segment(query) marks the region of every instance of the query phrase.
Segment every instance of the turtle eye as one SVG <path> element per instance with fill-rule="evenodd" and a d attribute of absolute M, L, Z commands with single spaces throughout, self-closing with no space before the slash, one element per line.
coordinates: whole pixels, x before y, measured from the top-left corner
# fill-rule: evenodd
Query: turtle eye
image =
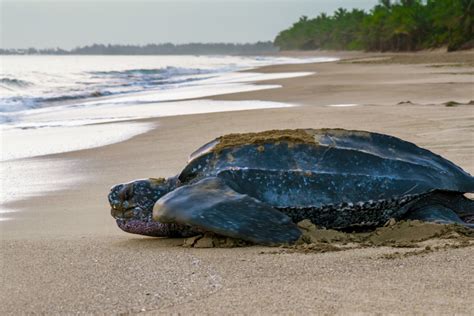
<path fill-rule="evenodd" d="M 127 201 L 132 198 L 133 194 L 133 184 L 127 184 L 121 189 L 118 195 L 119 200 L 123 201 Z"/>

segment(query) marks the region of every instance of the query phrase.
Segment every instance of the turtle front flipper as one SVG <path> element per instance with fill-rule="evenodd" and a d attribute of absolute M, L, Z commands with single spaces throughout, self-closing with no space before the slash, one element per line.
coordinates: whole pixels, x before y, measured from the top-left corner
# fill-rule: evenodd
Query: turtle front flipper
<path fill-rule="evenodd" d="M 154 207 L 153 214 L 153 219 L 160 222 L 175 223 L 188 225 L 226 236 L 245 240 L 260 244 L 272 245 L 273 244 L 292 243 L 300 237 L 301 233 L 289 217 L 269 205 L 247 195 L 241 194 L 235 191 L 222 179 L 215 177 L 210 177 L 193 184 L 183 186 L 167 194 L 158 200 Z"/>

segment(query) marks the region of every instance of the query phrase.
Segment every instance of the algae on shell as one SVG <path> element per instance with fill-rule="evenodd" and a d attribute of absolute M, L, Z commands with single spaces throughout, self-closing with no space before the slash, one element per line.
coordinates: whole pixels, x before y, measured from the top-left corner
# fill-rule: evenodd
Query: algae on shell
<path fill-rule="evenodd" d="M 268 143 L 283 142 L 307 144 L 317 144 L 313 135 L 305 129 L 287 129 L 283 130 L 271 130 L 262 132 L 250 133 L 240 133 L 224 135 L 218 138 L 218 142 L 212 150 L 216 152 L 221 152 L 223 149 L 236 146 L 253 144 L 254 145 L 262 145 Z"/>

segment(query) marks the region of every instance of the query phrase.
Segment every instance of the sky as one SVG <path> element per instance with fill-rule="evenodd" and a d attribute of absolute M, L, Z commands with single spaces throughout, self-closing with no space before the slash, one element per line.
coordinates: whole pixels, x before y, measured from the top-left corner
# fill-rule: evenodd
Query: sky
<path fill-rule="evenodd" d="M 331 13 L 339 7 L 370 10 L 378 0 L 172 0 L 0 0 L 0 48 L 49 48 L 58 47 L 69 49 L 94 43 L 110 44 L 145 44 L 150 43 L 227 42 L 240 43 L 273 40 L 278 32 L 288 27 L 302 15 L 313 17 L 322 12 Z"/>

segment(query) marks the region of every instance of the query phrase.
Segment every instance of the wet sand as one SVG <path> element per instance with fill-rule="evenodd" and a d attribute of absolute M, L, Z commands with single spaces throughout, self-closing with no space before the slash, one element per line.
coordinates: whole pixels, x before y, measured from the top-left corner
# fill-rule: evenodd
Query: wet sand
<path fill-rule="evenodd" d="M 275 66 L 262 68 L 261 72 L 314 71 L 312 76 L 269 81 L 283 88 L 218 96 L 215 100 L 265 100 L 294 103 L 300 107 L 179 116 L 140 121 L 155 123 L 156 129 L 123 142 L 98 148 L 24 160 L 24 176 L 41 167 L 50 184 L 59 183 L 66 177 L 76 180 L 70 188 L 12 203 L 9 207 L 18 211 L 9 215 L 13 220 L 0 222 L 2 286 L 0 290 L 0 313 L 120 313 L 124 312 L 175 313 L 324 313 L 471 313 L 474 307 L 472 298 L 474 247 L 441 247 L 447 242 L 441 239 L 432 241 L 440 249 L 407 256 L 392 255 L 415 250 L 410 248 L 375 247 L 329 252 L 283 252 L 264 247 L 194 249 L 181 247 L 183 240 L 157 239 L 130 235 L 119 231 L 109 213 L 106 195 L 113 184 L 139 178 L 175 175 L 185 164 L 188 154 L 205 142 L 226 133 L 256 131 L 279 128 L 313 128 L 338 127 L 388 133 L 416 143 L 448 158 L 472 174 L 474 170 L 474 105 L 444 106 L 449 100 L 464 103 L 474 100 L 472 68 L 473 52 L 447 56 L 439 53 L 403 55 L 394 62 L 379 54 L 341 54 L 351 60 L 320 64 Z M 360 104 L 352 107 L 330 107 L 329 104 Z"/>

